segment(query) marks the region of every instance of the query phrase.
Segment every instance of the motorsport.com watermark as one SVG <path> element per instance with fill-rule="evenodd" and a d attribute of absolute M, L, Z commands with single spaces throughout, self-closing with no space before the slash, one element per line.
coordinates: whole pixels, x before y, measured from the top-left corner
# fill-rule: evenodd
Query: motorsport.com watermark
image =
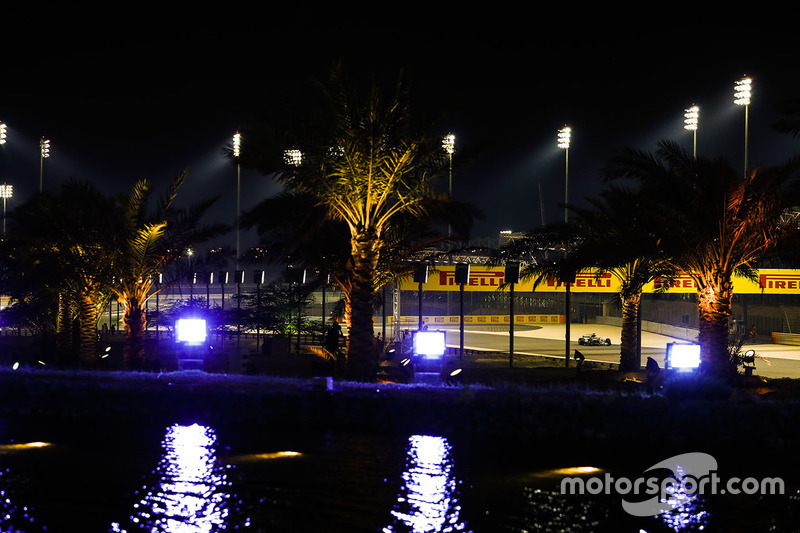
<path fill-rule="evenodd" d="M 626 477 L 613 478 L 608 472 L 601 476 L 582 476 L 566 477 L 561 480 L 560 493 L 566 495 L 606 495 L 617 494 L 623 496 L 622 505 L 626 512 L 635 516 L 652 516 L 678 509 L 690 503 L 702 495 L 743 494 L 747 495 L 762 494 L 784 494 L 784 480 L 777 477 L 767 477 L 759 479 L 751 477 L 743 478 L 734 477 L 724 480 L 717 475 L 717 461 L 713 456 L 699 452 L 692 452 L 671 457 L 648 468 L 644 471 L 669 470 L 672 475 L 660 476 L 642 476 L 632 480 Z"/>

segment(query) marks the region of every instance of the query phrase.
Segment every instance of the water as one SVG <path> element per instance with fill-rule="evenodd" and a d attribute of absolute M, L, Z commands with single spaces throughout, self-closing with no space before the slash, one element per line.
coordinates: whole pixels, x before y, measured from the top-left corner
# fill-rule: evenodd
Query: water
<path fill-rule="evenodd" d="M 634 518 L 622 511 L 619 495 L 561 495 L 560 479 L 577 471 L 554 468 L 585 465 L 551 452 L 546 443 L 494 442 L 490 439 L 458 439 L 435 434 L 390 436 L 304 431 L 278 435 L 219 429 L 197 422 L 183 421 L 139 427 L 79 426 L 58 430 L 47 424 L 18 426 L 0 425 L 0 532 L 217 532 L 221 531 L 426 533 L 445 532 L 590 532 L 607 531 L 641 533 L 705 531 L 800 531 L 800 498 L 790 482 L 784 496 L 700 497 L 675 510 L 653 517 Z M 603 456 L 584 454 L 602 468 Z M 640 473 L 648 464 L 636 464 L 630 474 Z M 575 475 L 613 471 L 584 469 Z"/>

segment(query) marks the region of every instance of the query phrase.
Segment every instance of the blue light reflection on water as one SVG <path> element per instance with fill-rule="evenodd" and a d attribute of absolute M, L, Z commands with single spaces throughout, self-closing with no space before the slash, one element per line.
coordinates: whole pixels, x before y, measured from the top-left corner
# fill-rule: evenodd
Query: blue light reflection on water
<path fill-rule="evenodd" d="M 479 447 L 469 441 L 428 435 L 394 436 L 332 432 L 328 443 L 318 435 L 271 433 L 259 440 L 247 427 L 235 434 L 198 425 L 158 425 L 138 441 L 120 434 L 105 440 L 92 435 L 73 441 L 53 440 L 57 445 L 47 448 L 23 448 L 0 455 L 3 469 L 0 475 L 0 532 L 15 531 L 57 531 L 101 531 L 117 520 L 111 531 L 212 532 L 235 529 L 285 531 L 294 530 L 411 533 L 448 531 L 519 532 L 547 524 L 565 532 L 600 531 L 665 533 L 725 530 L 725 525 L 734 524 L 750 531 L 796 532 L 800 513 L 800 496 L 726 499 L 714 496 L 659 516 L 638 520 L 620 514 L 619 498 L 578 497 L 556 493 L 556 480 L 529 475 L 541 466 L 541 460 L 508 453 L 512 443 Z M 233 461 L 241 452 L 289 449 L 303 449 L 303 459 Z M 234 446 L 237 455 L 222 456 L 220 442 L 231 443 L 238 435 L 240 442 Z M 100 527 L 75 528 L 91 520 Z M 129 497 L 134 488 L 141 487 L 134 498 Z"/>
<path fill-rule="evenodd" d="M 187 425 L 176 424 L 168 428 L 162 444 L 163 454 L 154 472 L 156 483 L 151 487 L 144 487 L 141 500 L 134 505 L 134 513 L 129 519 L 129 528 L 153 532 L 176 533 L 211 533 L 227 529 L 228 524 L 231 483 L 227 480 L 226 467 L 219 461 L 216 451 L 216 434 L 211 428 L 197 424 Z M 112 523 L 110 531 L 117 532 L 128 531 L 118 523 Z"/>
<path fill-rule="evenodd" d="M 451 447 L 447 439 L 439 436 L 414 435 L 409 438 L 407 449 L 406 468 L 402 475 L 403 483 L 395 505 L 391 512 L 395 522 L 384 528 L 384 533 L 403 531 L 414 533 L 442 533 L 458 531 L 465 531 L 466 525 L 460 518 L 461 509 L 458 498 L 458 481 L 453 472 L 453 461 L 450 452 Z"/>
<path fill-rule="evenodd" d="M 703 531 L 708 523 L 709 513 L 704 507 L 705 499 L 701 494 L 689 494 L 683 481 L 688 477 L 681 466 L 677 466 L 677 472 L 676 483 L 667 486 L 667 497 L 663 500 L 671 505 L 671 509 L 657 517 L 666 525 L 676 533 L 687 531 Z"/>
<path fill-rule="evenodd" d="M 4 488 L 0 488 L 0 533 L 22 533 L 42 529 L 35 524 L 35 520 L 33 515 L 34 509 L 15 501 L 15 496 L 11 494 Z M 5 471 L 0 472 L 0 481 L 3 483 L 0 486 L 5 487 L 6 483 L 6 478 L 10 475 L 10 470 L 6 469 Z M 24 526 L 27 529 L 16 529 Z"/>

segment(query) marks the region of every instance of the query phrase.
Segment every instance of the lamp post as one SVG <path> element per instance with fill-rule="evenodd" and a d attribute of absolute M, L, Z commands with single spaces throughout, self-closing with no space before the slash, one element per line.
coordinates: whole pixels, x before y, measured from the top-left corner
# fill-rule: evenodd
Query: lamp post
<path fill-rule="evenodd" d="M 221 294 L 220 299 L 220 314 L 221 318 L 220 341 L 220 346 L 224 346 L 224 340 L 226 332 L 225 307 L 225 285 L 229 280 L 229 271 L 220 271 L 217 276 L 220 284 L 220 290 Z"/>
<path fill-rule="evenodd" d="M 571 128 L 566 126 L 558 131 L 558 148 L 565 149 L 565 209 L 564 222 L 568 223 L 568 157 L 571 135 Z M 570 310 L 571 306 L 570 295 L 570 283 L 568 279 L 565 283 L 565 313 L 566 317 L 565 322 L 565 367 L 569 367 L 570 337 L 570 322 L 571 314 Z"/>
<path fill-rule="evenodd" d="M 3 200 L 3 236 L 6 232 L 6 204 L 7 200 L 11 198 L 13 194 L 13 186 L 5 183 L 0 186 L 0 196 Z"/>
<path fill-rule="evenodd" d="M 43 182 L 43 163 L 44 159 L 50 157 L 50 141 L 43 137 L 40 141 L 40 194 L 43 190 L 42 184 Z"/>
<path fill-rule="evenodd" d="M 237 170 L 237 186 L 236 209 L 235 228 L 236 226 L 236 270 L 238 270 L 240 253 L 240 224 L 239 220 L 240 210 L 240 165 L 239 161 L 241 150 L 241 136 L 239 132 L 236 132 L 233 136 L 233 156 L 236 160 Z"/>
<path fill-rule="evenodd" d="M 459 314 L 460 318 L 459 335 L 460 341 L 459 356 L 459 360 L 463 360 L 464 346 L 464 287 L 469 281 L 470 264 L 466 263 L 460 263 L 455 265 L 455 282 L 459 285 L 460 305 Z"/>
<path fill-rule="evenodd" d="M 455 137 L 453 133 L 449 133 L 443 137 L 442 146 L 443 149 L 448 156 L 449 162 L 448 194 L 452 200 L 453 192 L 452 184 L 453 170 L 452 163 L 455 144 Z M 451 302 L 451 294 L 448 290 L 447 294 L 446 309 L 446 315 L 450 316 Z M 448 241 L 447 245 L 449 251 L 451 248 L 451 225 L 448 221 L 448 234 L 447 232 Z"/>
<path fill-rule="evenodd" d="M 452 197 L 453 192 L 452 185 L 452 164 L 454 149 L 455 138 L 454 134 L 450 133 L 444 136 L 442 146 L 444 151 L 448 154 L 449 164 L 448 194 Z M 450 237 L 451 231 L 451 227 L 448 223 L 448 237 Z"/>
<path fill-rule="evenodd" d="M 749 107 L 751 99 L 752 81 L 750 78 L 746 77 L 735 83 L 734 92 L 734 103 L 737 105 L 744 106 L 745 110 L 745 121 L 744 144 L 744 174 L 746 177 L 748 166 L 748 133 Z"/>
<path fill-rule="evenodd" d="M 695 105 L 691 105 L 693 106 L 685 110 L 684 128 L 692 132 L 693 134 L 693 156 L 696 160 L 696 142 L 699 117 L 699 107 Z"/>
<path fill-rule="evenodd" d="M 571 135 L 571 128 L 565 125 L 564 127 L 558 130 L 558 148 L 564 149 L 565 153 L 565 222 L 568 222 L 568 210 L 567 206 L 568 202 L 568 157 Z"/>

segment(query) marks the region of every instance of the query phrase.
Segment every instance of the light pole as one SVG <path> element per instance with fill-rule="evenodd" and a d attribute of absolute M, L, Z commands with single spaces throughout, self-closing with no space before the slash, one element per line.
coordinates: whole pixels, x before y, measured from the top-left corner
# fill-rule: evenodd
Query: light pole
<path fill-rule="evenodd" d="M 235 158 L 237 167 L 237 186 L 236 209 L 235 225 L 236 227 L 236 270 L 238 270 L 240 253 L 240 224 L 239 220 L 240 210 L 240 166 L 239 161 L 241 150 L 241 134 L 238 132 L 233 135 L 233 157 Z"/>
<path fill-rule="evenodd" d="M 43 179 L 43 163 L 44 159 L 50 157 L 50 141 L 43 137 L 40 141 L 40 193 L 43 189 L 42 185 Z"/>
<path fill-rule="evenodd" d="M 13 186 L 5 183 L 0 186 L 0 196 L 3 200 L 3 236 L 6 232 L 6 204 L 7 200 L 11 198 L 13 194 Z"/>
<path fill-rule="evenodd" d="M 453 133 L 449 133 L 443 137 L 442 146 L 443 149 L 448 156 L 449 162 L 448 194 L 452 200 L 453 194 L 452 180 L 453 174 L 453 169 L 452 165 L 455 142 L 455 137 Z M 451 292 L 447 291 L 447 303 L 446 301 L 447 308 L 446 313 L 449 317 L 451 306 Z M 451 238 L 451 225 L 448 221 L 448 231 L 447 236 L 448 238 L 447 245 L 449 251 L 452 247 Z"/>
<path fill-rule="evenodd" d="M 7 135 L 7 125 L 1 122 L 0 120 L 0 144 L 4 144 L 6 143 Z"/>
<path fill-rule="evenodd" d="M 565 216 L 564 221 L 568 222 L 568 166 L 569 162 L 568 157 L 571 135 L 571 128 L 565 125 L 564 127 L 558 130 L 558 148 L 564 149 L 565 153 Z"/>
<path fill-rule="evenodd" d="M 684 128 L 692 132 L 693 134 L 693 156 L 696 160 L 696 142 L 699 117 L 699 107 L 695 105 L 691 105 L 693 106 L 685 110 Z"/>
<path fill-rule="evenodd" d="M 558 148 L 565 149 L 565 209 L 564 222 L 568 223 L 568 157 L 571 135 L 571 128 L 566 126 L 558 131 Z M 565 313 L 566 317 L 565 322 L 565 367 L 569 367 L 570 337 L 570 320 L 571 316 L 570 285 L 570 280 L 565 280 Z M 568 252 L 565 249 L 565 254 Z"/>
<path fill-rule="evenodd" d="M 745 77 L 735 83 L 734 92 L 734 103 L 737 105 L 744 106 L 745 110 L 745 122 L 744 145 L 744 175 L 747 176 L 748 162 L 748 133 L 749 107 L 751 98 L 752 82 L 751 78 Z"/>
<path fill-rule="evenodd" d="M 452 179 L 453 171 L 452 164 L 454 149 L 455 138 L 454 134 L 450 133 L 444 136 L 442 146 L 444 151 L 448 154 L 449 162 L 449 172 L 448 189 L 448 193 L 451 198 L 453 193 L 452 184 Z M 448 239 L 451 233 L 451 227 L 448 223 Z"/>

